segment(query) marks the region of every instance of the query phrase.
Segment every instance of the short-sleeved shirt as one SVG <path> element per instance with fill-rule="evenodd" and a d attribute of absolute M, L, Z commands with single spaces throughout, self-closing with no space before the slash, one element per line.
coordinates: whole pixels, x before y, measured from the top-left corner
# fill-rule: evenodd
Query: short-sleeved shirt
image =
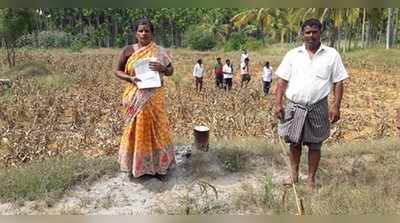
<path fill-rule="evenodd" d="M 223 67 L 223 78 L 233 78 L 233 71 L 232 67 L 227 65 L 226 63 Z"/>
<path fill-rule="evenodd" d="M 321 44 L 320 47 L 311 59 L 304 45 L 300 47 L 290 50 L 285 56 L 275 73 L 279 77 L 289 82 L 285 95 L 288 99 L 296 103 L 307 105 L 313 104 L 326 97 L 330 93 L 333 84 L 348 78 L 348 74 L 343 64 L 339 53 L 333 48 Z"/>
<path fill-rule="evenodd" d="M 204 71 L 203 65 L 201 65 L 198 63 L 197 62 L 193 69 L 193 76 L 195 77 L 199 77 L 199 78 L 203 77 Z"/>
<path fill-rule="evenodd" d="M 270 82 L 272 81 L 272 77 L 273 69 L 270 65 L 268 69 L 266 66 L 263 66 L 263 72 L 262 77 L 263 81 Z"/>
<path fill-rule="evenodd" d="M 249 58 L 249 55 L 246 53 L 247 54 L 243 53 L 241 55 L 240 63 L 243 63 L 246 58 Z"/>
<path fill-rule="evenodd" d="M 249 74 L 249 64 L 247 64 L 247 67 L 245 62 L 242 62 L 240 66 L 240 74 L 243 74 L 241 75 L 245 74 Z"/>
<path fill-rule="evenodd" d="M 217 62 L 214 66 L 214 72 L 216 76 L 222 76 L 223 74 L 223 65 L 218 63 Z"/>

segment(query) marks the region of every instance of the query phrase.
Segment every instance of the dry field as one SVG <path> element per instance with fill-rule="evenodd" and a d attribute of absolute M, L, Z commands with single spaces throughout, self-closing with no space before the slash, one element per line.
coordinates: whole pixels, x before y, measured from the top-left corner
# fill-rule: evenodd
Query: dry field
<path fill-rule="evenodd" d="M 281 148 L 277 143 L 276 126 L 277 121 L 273 115 L 274 83 L 269 97 L 262 96 L 260 73 L 262 63 L 268 59 L 276 69 L 288 46 L 276 46 L 251 54 L 251 68 L 253 76 L 248 88 L 240 89 L 238 75 L 230 93 L 215 88 L 211 69 L 215 57 L 230 58 L 237 70 L 240 53 L 208 52 L 197 52 L 181 49 L 174 50 L 175 75 L 166 79 L 168 111 L 177 145 L 177 167 L 170 171 L 166 182 L 150 179 L 140 182 L 128 182 L 118 170 L 116 160 L 122 124 L 121 94 L 126 84 L 116 78 L 111 71 L 119 50 L 113 49 L 85 50 L 81 53 L 72 53 L 65 50 L 43 50 L 23 51 L 18 54 L 18 67 L 8 70 L 2 53 L 0 57 L 0 78 L 10 78 L 13 83 L 11 89 L 0 88 L 0 165 L 0 214 L 9 214 L 206 214 L 293 214 L 297 212 L 292 191 L 281 186 L 281 180 L 287 177 L 287 168 Z M 399 49 L 389 51 L 373 49 L 343 54 L 350 78 L 346 83 L 345 95 L 342 105 L 342 120 L 332 127 L 332 134 L 324 148 L 317 181 L 319 191 L 314 194 L 306 193 L 303 183 L 307 169 L 306 156 L 302 157 L 301 173 L 298 188 L 299 196 L 304 200 L 305 214 L 398 214 L 400 201 L 399 172 L 399 143 L 396 126 L 396 110 L 400 109 Z M 183 148 L 189 148 L 192 141 L 192 129 L 194 125 L 208 125 L 211 130 L 211 148 L 209 153 L 194 152 L 191 158 L 183 159 Z M 203 58 L 207 71 L 204 90 L 201 94 L 195 93 L 191 72 L 197 58 Z"/>
<path fill-rule="evenodd" d="M 0 78 L 11 78 L 14 87 L 0 92 L 0 162 L 8 166 L 36 159 L 79 151 L 92 155 L 113 154 L 117 153 L 122 124 L 121 94 L 126 84 L 119 80 L 113 75 L 112 70 L 118 50 L 108 49 L 98 49 L 76 53 L 60 50 L 47 50 L 23 51 L 18 54 L 18 66 L 10 71 L 4 63 L 4 55 L 2 53 Z M 210 127 L 212 141 L 242 137 L 259 137 L 270 143 L 276 143 L 276 120 L 273 113 L 274 84 L 271 96 L 263 97 L 260 75 L 261 65 L 266 60 L 271 61 L 272 67 L 276 68 L 285 51 L 283 47 L 250 54 L 252 79 L 248 88 L 240 89 L 238 73 L 231 92 L 225 92 L 215 88 L 211 68 L 217 56 L 231 59 L 237 72 L 239 53 L 209 52 L 197 52 L 180 49 L 174 50 L 174 60 L 175 74 L 171 77 L 166 77 L 166 86 L 168 90 L 167 108 L 177 142 L 192 142 L 192 129 L 194 125 L 205 125 Z M 395 66 L 380 63 L 376 64 L 368 60 L 354 59 L 346 55 L 345 59 L 350 77 L 346 84 L 345 94 L 342 105 L 342 120 L 332 127 L 332 135 L 327 142 L 332 144 L 350 142 L 367 139 L 378 139 L 383 137 L 396 135 L 395 119 L 396 109 L 400 109 L 400 76 Z M 193 65 L 198 58 L 203 58 L 207 73 L 204 90 L 201 94 L 195 93 L 191 73 Z"/>

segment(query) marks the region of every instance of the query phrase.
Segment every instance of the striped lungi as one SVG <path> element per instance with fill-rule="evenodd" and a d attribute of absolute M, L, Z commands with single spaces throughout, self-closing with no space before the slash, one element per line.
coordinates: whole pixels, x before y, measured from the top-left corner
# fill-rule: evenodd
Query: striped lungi
<path fill-rule="evenodd" d="M 303 105 L 299 104 L 289 101 L 285 107 L 284 118 L 278 125 L 278 134 L 285 139 L 286 142 L 296 144 L 300 143 L 304 144 L 315 143 L 321 143 L 330 136 L 330 127 L 328 105 L 328 101 L 326 96 L 325 98 L 311 105 Z"/>

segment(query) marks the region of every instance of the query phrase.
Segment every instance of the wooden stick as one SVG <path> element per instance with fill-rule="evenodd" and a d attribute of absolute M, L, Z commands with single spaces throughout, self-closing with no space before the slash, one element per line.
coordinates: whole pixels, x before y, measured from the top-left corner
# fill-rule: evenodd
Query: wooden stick
<path fill-rule="evenodd" d="M 400 136 L 400 108 L 398 109 L 397 109 L 396 124 L 396 126 L 398 130 L 399 138 Z"/>
<path fill-rule="evenodd" d="M 298 197 L 296 188 L 292 174 L 289 157 L 287 156 L 285 151 L 285 147 L 280 136 L 278 137 L 282 150 L 283 153 L 286 158 L 285 160 L 288 167 L 289 167 L 289 171 L 290 175 L 291 183 L 293 190 L 295 198 L 298 214 L 299 215 L 304 215 L 304 208 L 302 202 L 302 200 Z"/>

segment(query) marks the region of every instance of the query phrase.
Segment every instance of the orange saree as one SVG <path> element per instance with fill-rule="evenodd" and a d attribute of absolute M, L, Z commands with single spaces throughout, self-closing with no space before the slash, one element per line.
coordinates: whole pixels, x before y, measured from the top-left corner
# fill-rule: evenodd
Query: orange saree
<path fill-rule="evenodd" d="M 147 89 L 138 89 L 134 84 L 129 84 L 124 92 L 122 100 L 126 110 L 125 128 L 124 128 L 119 151 L 119 161 L 121 170 L 133 173 L 134 177 L 139 177 L 145 174 L 166 174 L 169 167 L 175 162 L 170 125 L 165 109 L 165 101 L 166 93 L 164 87 Z M 159 58 L 161 48 L 157 46 L 153 41 L 150 44 L 135 51 L 129 58 L 126 64 L 125 73 L 132 74 L 134 69 L 134 65 L 138 60 L 146 58 L 155 57 Z M 164 58 L 159 61 L 165 65 L 170 62 Z"/>

